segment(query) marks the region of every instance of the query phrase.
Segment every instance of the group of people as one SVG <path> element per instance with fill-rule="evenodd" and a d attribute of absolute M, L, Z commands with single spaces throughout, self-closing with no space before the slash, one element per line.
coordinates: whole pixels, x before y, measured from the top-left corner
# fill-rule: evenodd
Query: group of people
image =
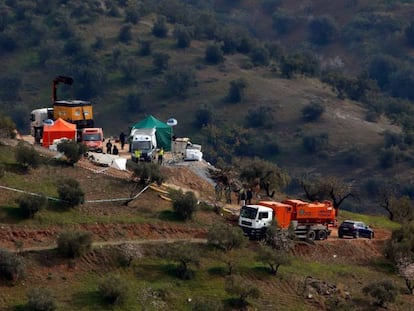
<path fill-rule="evenodd" d="M 240 205 L 243 206 L 247 204 L 250 205 L 253 197 L 253 193 L 251 188 L 249 188 L 246 190 L 243 188 L 242 187 L 239 191 L 237 199 L 238 199 L 238 204 L 242 204 Z"/>
<path fill-rule="evenodd" d="M 110 138 L 106 144 L 106 153 L 109 154 L 117 155 L 119 154 L 119 150 L 117 146 L 114 143 L 113 145 L 111 141 Z M 126 136 L 122 131 L 121 134 L 119 136 L 119 141 L 121 146 L 121 150 L 123 150 L 124 149 Z"/>

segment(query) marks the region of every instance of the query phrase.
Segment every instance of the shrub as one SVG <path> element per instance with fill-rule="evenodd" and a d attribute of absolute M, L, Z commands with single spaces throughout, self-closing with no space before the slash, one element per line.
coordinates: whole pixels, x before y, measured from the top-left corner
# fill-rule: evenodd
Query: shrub
<path fill-rule="evenodd" d="M 78 205 L 84 202 L 84 193 L 80 186 L 79 182 L 77 180 L 70 178 L 66 179 L 61 180 L 57 186 L 57 191 L 60 199 L 66 204 L 70 207 L 73 207 Z"/>
<path fill-rule="evenodd" d="M 379 160 L 380 166 L 384 169 L 390 168 L 394 166 L 398 159 L 398 155 L 397 150 L 394 149 L 396 148 L 389 148 L 391 149 L 386 149 L 381 151 L 379 155 Z"/>
<path fill-rule="evenodd" d="M 286 35 L 292 32 L 296 26 L 297 21 L 295 17 L 294 16 L 280 11 L 276 11 L 272 16 L 272 26 L 275 31 L 280 35 Z"/>
<path fill-rule="evenodd" d="M 25 276 L 26 267 L 23 258 L 4 249 L 0 249 L 0 277 L 8 281 L 12 281 L 14 283 L 19 280 L 24 278 Z"/>
<path fill-rule="evenodd" d="M 169 65 L 168 63 L 170 58 L 170 56 L 166 53 L 154 53 L 152 57 L 152 63 L 155 68 L 155 71 L 159 73 L 160 73 L 168 69 Z"/>
<path fill-rule="evenodd" d="M 317 45 L 325 45 L 331 42 L 336 34 L 337 30 L 337 26 L 331 16 L 323 16 L 322 17 L 318 17 L 310 21 L 308 26 L 309 28 L 309 38 L 311 42 Z"/>
<path fill-rule="evenodd" d="M 205 53 L 205 61 L 209 64 L 218 64 L 224 61 L 223 51 L 222 50 L 220 46 L 216 44 L 212 45 L 208 45 L 206 48 Z"/>
<path fill-rule="evenodd" d="M 15 138 L 16 134 L 15 129 L 16 131 L 16 126 L 12 119 L 11 118 L 7 116 L 2 116 L 0 113 L 0 137 L 3 138 Z"/>
<path fill-rule="evenodd" d="M 47 206 L 47 201 L 46 197 L 42 196 L 35 196 L 27 194 L 23 194 L 23 195 L 19 197 L 17 201 L 18 203 L 23 216 L 30 218 L 33 218 L 36 213 Z"/>
<path fill-rule="evenodd" d="M 125 99 L 125 103 L 126 111 L 128 114 L 131 113 L 136 113 L 141 112 L 142 109 L 141 104 L 141 94 L 137 93 L 129 93 Z"/>
<path fill-rule="evenodd" d="M 29 311 L 52 311 L 57 309 L 56 303 L 49 290 L 42 288 L 33 288 L 28 291 L 26 295 L 27 295 L 28 301 L 26 305 L 26 309 Z"/>
<path fill-rule="evenodd" d="M 81 232 L 67 231 L 62 233 L 58 236 L 57 243 L 57 249 L 59 253 L 65 257 L 70 258 L 74 258 L 79 257 L 90 251 L 92 247 L 92 234 L 89 232 Z"/>
<path fill-rule="evenodd" d="M 250 54 L 250 58 L 254 66 L 267 66 L 269 63 L 269 54 L 268 50 L 264 47 L 256 47 Z"/>
<path fill-rule="evenodd" d="M 227 99 L 230 103 L 238 103 L 242 101 L 244 94 L 244 90 L 247 86 L 247 84 L 245 80 L 241 78 L 240 79 L 234 80 L 230 82 L 230 87 L 228 92 Z"/>
<path fill-rule="evenodd" d="M 136 25 L 139 21 L 140 17 L 139 13 L 138 8 L 133 7 L 131 8 L 126 8 L 125 11 L 125 21 L 126 23 L 130 23 Z"/>
<path fill-rule="evenodd" d="M 131 26 L 130 24 L 126 24 L 122 26 L 119 32 L 118 37 L 119 41 L 125 43 L 129 43 L 131 40 L 132 39 Z"/>
<path fill-rule="evenodd" d="M 398 294 L 398 289 L 392 281 L 388 280 L 383 280 L 379 281 L 373 282 L 365 286 L 362 290 L 365 295 L 369 295 L 374 299 L 374 303 L 381 307 L 385 307 L 385 304 L 389 302 L 395 302 L 396 298 Z"/>
<path fill-rule="evenodd" d="M 64 141 L 58 144 L 57 149 L 59 152 L 64 153 L 64 154 L 68 161 L 72 166 L 82 158 L 82 156 L 86 153 L 87 149 L 86 145 L 78 143 L 77 142 L 72 140 L 67 140 L 69 141 Z"/>
<path fill-rule="evenodd" d="M 159 185 L 161 185 L 164 180 L 164 177 L 161 172 L 160 167 L 160 166 L 154 163 L 142 163 L 138 165 L 134 164 L 132 169 L 133 171 L 133 176 L 135 180 L 138 180 L 138 182 L 142 187 L 143 188 L 147 185 L 151 183 L 155 182 Z"/>
<path fill-rule="evenodd" d="M 198 202 L 198 201 L 194 193 L 195 192 L 190 191 L 184 193 L 180 190 L 172 193 L 173 205 L 173 210 L 184 220 L 190 220 L 192 217 L 193 213 L 197 210 Z"/>
<path fill-rule="evenodd" d="M 212 123 L 213 119 L 213 113 L 210 107 L 206 106 L 198 108 L 195 113 L 196 121 L 196 126 L 200 128 Z"/>
<path fill-rule="evenodd" d="M 320 119 L 320 118 L 325 110 L 325 109 L 321 104 L 317 103 L 313 102 L 315 103 L 311 103 L 303 108 L 301 112 L 302 112 L 302 118 L 307 122 L 314 122 Z"/>
<path fill-rule="evenodd" d="M 194 311 L 222 311 L 224 308 L 222 303 L 216 299 L 200 298 L 195 298 L 193 302 L 192 301 L 191 310 Z"/>
<path fill-rule="evenodd" d="M 117 275 L 109 276 L 102 280 L 99 285 L 99 291 L 100 295 L 106 303 L 113 305 L 116 304 L 123 304 L 127 296 L 129 287 L 125 279 Z"/>
<path fill-rule="evenodd" d="M 178 48 L 186 48 L 190 46 L 193 33 L 191 29 L 182 25 L 179 24 L 175 26 L 173 33 L 174 37 L 176 40 L 176 44 Z"/>
<path fill-rule="evenodd" d="M 170 95 L 182 97 L 186 96 L 191 86 L 193 86 L 195 82 L 195 77 L 194 73 L 192 69 L 187 67 L 182 68 L 171 69 L 165 73 L 164 79 L 166 83 L 166 88 Z"/>
<path fill-rule="evenodd" d="M 328 145 L 329 140 L 328 139 L 328 134 L 326 133 L 321 133 L 323 134 L 315 135 L 308 135 L 304 137 L 303 136 L 302 142 L 304 149 L 310 153 L 316 153 L 316 152 L 324 150 Z"/>
<path fill-rule="evenodd" d="M 147 40 L 140 40 L 139 43 L 140 44 L 139 53 L 140 56 L 147 56 L 151 54 L 152 50 L 151 46 L 152 42 L 153 41 Z"/>
<path fill-rule="evenodd" d="M 274 121 L 274 120 L 271 107 L 259 107 L 257 108 L 248 110 L 248 113 L 245 118 L 245 123 L 247 127 L 258 128 L 271 128 Z"/>
<path fill-rule="evenodd" d="M 35 168 L 39 165 L 40 161 L 40 157 L 38 153 L 34 148 L 34 147 L 25 142 L 21 141 L 20 141 L 16 147 L 15 152 L 15 157 L 17 162 L 21 165 L 27 169 L 27 168 L 31 167 Z"/>
<path fill-rule="evenodd" d="M 166 18 L 163 16 L 158 16 L 156 21 L 153 26 L 152 30 L 152 34 L 157 37 L 162 38 L 166 37 L 168 32 L 168 30 L 166 22 Z"/>

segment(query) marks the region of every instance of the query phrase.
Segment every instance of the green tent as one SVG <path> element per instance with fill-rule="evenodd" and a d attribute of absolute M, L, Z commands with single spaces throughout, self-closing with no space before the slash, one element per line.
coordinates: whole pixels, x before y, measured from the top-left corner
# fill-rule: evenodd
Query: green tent
<path fill-rule="evenodd" d="M 148 117 L 136 123 L 132 127 L 132 129 L 138 129 L 155 128 L 156 130 L 157 147 L 162 147 L 166 151 L 171 151 L 171 144 L 172 130 L 171 126 L 170 126 L 154 117 L 150 114 Z"/>

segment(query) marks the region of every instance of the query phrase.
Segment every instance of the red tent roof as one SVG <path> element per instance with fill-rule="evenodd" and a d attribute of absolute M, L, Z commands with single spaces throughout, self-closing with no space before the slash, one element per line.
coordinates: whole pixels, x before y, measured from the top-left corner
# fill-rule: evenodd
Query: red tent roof
<path fill-rule="evenodd" d="M 60 118 L 53 122 L 55 123 L 52 125 L 44 125 L 43 130 L 43 147 L 47 147 L 52 144 L 54 139 L 66 138 L 71 139 L 75 139 L 76 137 L 76 125 L 71 123 L 67 122 Z"/>

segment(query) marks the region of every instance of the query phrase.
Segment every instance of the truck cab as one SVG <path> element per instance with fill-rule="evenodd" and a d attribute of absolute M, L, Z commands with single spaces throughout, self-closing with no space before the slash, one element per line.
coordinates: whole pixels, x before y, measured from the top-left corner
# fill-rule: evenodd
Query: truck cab
<path fill-rule="evenodd" d="M 271 226 L 274 218 L 273 214 L 275 214 L 271 208 L 259 205 L 245 205 L 240 209 L 239 225 L 242 229 L 244 233 L 250 236 L 262 236 L 265 232 L 267 228 Z"/>
<path fill-rule="evenodd" d="M 104 138 L 103 133 L 103 129 L 101 128 L 83 128 L 81 134 L 81 139 L 82 143 L 86 145 L 89 151 L 99 152 L 99 153 L 103 152 L 103 142 Z"/>
<path fill-rule="evenodd" d="M 157 143 L 156 136 L 156 130 L 154 127 L 149 129 L 132 129 L 130 134 L 131 148 L 131 160 L 135 162 L 141 161 L 148 162 L 155 160 L 156 156 Z M 137 158 L 136 153 L 138 149 L 139 158 Z"/>
<path fill-rule="evenodd" d="M 41 139 L 43 135 L 43 131 L 44 121 L 49 119 L 53 119 L 53 115 L 54 109 L 52 108 L 40 108 L 38 109 L 32 110 L 30 116 L 30 122 L 31 120 L 30 127 L 31 134 L 35 139 L 35 143 L 40 143 Z"/>

